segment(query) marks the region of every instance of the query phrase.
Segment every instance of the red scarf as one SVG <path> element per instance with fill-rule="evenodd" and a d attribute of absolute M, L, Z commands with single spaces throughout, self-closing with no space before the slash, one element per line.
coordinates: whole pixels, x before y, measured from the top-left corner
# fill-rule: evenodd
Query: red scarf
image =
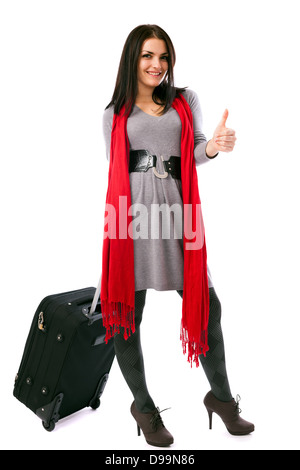
<path fill-rule="evenodd" d="M 111 135 L 110 161 L 106 202 L 106 210 L 108 215 L 108 207 L 115 208 L 112 212 L 116 227 L 109 235 L 104 231 L 102 266 L 101 297 L 101 307 L 103 318 L 103 323 L 106 328 L 106 342 L 115 334 L 120 332 L 120 327 L 124 327 L 124 338 L 126 339 L 135 331 L 134 316 L 135 294 L 134 259 L 134 242 L 127 229 L 132 221 L 132 216 L 128 215 L 131 204 L 131 193 L 128 167 L 129 161 L 129 142 L 127 132 L 127 121 L 129 113 L 125 114 L 125 105 L 118 115 L 114 114 Z M 192 364 L 193 360 L 199 366 L 199 354 L 204 354 L 208 351 L 207 338 L 207 330 L 209 314 L 209 294 L 206 259 L 206 247 L 194 154 L 193 116 L 190 108 L 184 97 L 181 95 L 174 99 L 172 106 L 178 113 L 182 122 L 181 143 L 181 175 L 183 208 L 190 207 L 189 211 L 184 210 L 184 233 L 183 237 L 184 257 L 184 277 L 182 311 L 181 332 L 180 336 L 183 346 L 184 354 L 188 348 L 188 361 Z M 126 196 L 121 200 L 124 205 L 121 209 L 119 196 Z M 195 232 L 194 242 L 191 236 L 191 231 Z"/>

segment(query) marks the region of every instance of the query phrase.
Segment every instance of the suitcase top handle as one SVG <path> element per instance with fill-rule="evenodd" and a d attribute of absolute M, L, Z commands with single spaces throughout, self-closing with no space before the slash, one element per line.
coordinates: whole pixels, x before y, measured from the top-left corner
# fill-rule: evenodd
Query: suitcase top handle
<path fill-rule="evenodd" d="M 101 285 L 101 280 L 102 276 L 101 274 L 98 285 L 96 289 L 89 314 L 89 316 L 92 316 L 94 313 L 96 309 L 97 305 L 100 295 Z M 101 304 L 101 300 L 100 298 L 100 302 Z"/>

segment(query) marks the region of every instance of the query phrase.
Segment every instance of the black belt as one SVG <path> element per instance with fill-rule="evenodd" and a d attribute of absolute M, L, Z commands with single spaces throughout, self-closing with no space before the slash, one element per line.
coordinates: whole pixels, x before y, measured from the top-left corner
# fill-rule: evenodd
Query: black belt
<path fill-rule="evenodd" d="M 157 156 L 152 154 L 147 150 L 130 150 L 129 172 L 145 172 L 152 168 L 155 175 L 160 178 L 166 178 L 170 174 L 174 178 L 181 179 L 181 158 L 174 156 L 170 156 L 168 160 L 164 160 L 161 156 L 164 168 L 164 173 L 162 174 L 158 173 L 157 168 L 156 170 Z"/>

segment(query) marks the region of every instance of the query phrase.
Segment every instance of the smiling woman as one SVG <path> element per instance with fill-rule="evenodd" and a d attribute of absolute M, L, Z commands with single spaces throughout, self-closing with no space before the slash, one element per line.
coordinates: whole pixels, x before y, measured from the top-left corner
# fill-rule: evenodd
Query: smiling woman
<path fill-rule="evenodd" d="M 127 113 L 132 109 L 134 103 L 150 114 L 165 114 L 170 108 L 175 97 L 186 89 L 174 87 L 174 79 L 173 70 L 176 60 L 175 50 L 172 42 L 169 36 L 163 29 L 156 25 L 141 25 L 134 29 L 129 35 L 124 45 L 120 61 L 114 92 L 111 101 L 106 108 L 107 109 L 113 105 L 115 113 L 118 114 L 125 103 Z M 151 104 L 151 109 L 146 105 L 146 101 Z M 154 111 L 150 111 L 153 107 Z"/>
<path fill-rule="evenodd" d="M 142 431 L 148 444 L 162 447 L 172 445 L 174 438 L 164 425 L 158 408 L 150 395 L 146 382 L 140 334 L 140 328 L 148 288 L 159 291 L 176 290 L 182 299 L 182 317 L 180 335 L 184 353 L 188 352 L 188 362 L 202 365 L 211 388 L 204 401 L 208 412 L 210 428 L 213 411 L 221 416 L 229 432 L 238 435 L 248 434 L 254 430 L 254 425 L 240 418 L 238 404 L 232 397 L 226 370 L 224 346 L 221 325 L 221 308 L 206 261 L 206 249 L 196 166 L 209 161 L 218 155 L 218 151 L 231 152 L 235 144 L 235 131 L 226 127 L 228 111 L 224 113 L 211 140 L 207 142 L 202 130 L 202 113 L 197 95 L 194 91 L 174 86 L 173 70 L 175 62 L 175 51 L 168 34 L 157 25 L 140 25 L 129 34 L 122 52 L 114 93 L 111 101 L 104 111 L 103 126 L 108 159 L 110 163 L 106 204 L 107 222 L 113 221 L 113 227 L 104 232 L 102 264 L 101 305 L 103 323 L 107 330 L 107 341 L 113 336 L 116 355 L 121 371 L 134 397 L 130 412 L 137 423 L 138 434 Z M 132 224 L 136 212 L 142 214 Z M 158 334 L 153 347 L 158 347 Z M 162 332 L 158 323 L 156 332 Z"/>

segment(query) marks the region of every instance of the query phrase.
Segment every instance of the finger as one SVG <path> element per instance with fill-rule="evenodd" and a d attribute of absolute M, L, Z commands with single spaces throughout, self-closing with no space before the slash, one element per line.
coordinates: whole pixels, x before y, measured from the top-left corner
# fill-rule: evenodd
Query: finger
<path fill-rule="evenodd" d="M 237 139 L 235 136 L 227 136 L 225 137 L 216 137 L 215 140 L 216 143 L 220 143 L 220 144 L 228 142 L 233 143 L 235 143 Z"/>
<path fill-rule="evenodd" d="M 235 142 L 216 142 L 216 145 L 219 151 L 232 151 L 235 145 Z"/>
<path fill-rule="evenodd" d="M 228 109 L 225 109 L 225 110 L 221 119 L 220 124 L 222 126 L 226 127 L 226 121 L 228 117 L 229 113 Z"/>
<path fill-rule="evenodd" d="M 234 136 L 235 136 L 235 130 L 227 128 L 223 131 L 217 133 L 216 136 L 217 137 Z"/>
<path fill-rule="evenodd" d="M 218 146 L 219 151 L 226 152 L 228 153 L 229 152 L 233 151 L 234 147 L 233 146 L 229 146 L 219 145 Z"/>

